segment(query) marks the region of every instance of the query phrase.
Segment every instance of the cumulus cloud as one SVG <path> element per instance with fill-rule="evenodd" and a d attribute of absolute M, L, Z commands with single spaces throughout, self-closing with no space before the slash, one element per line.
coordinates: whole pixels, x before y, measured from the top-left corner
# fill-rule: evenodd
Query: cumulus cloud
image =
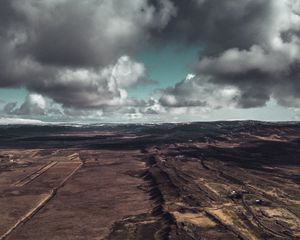
<path fill-rule="evenodd" d="M 238 104 L 242 107 L 256 107 L 265 105 L 268 100 L 272 97 L 276 99 L 279 103 L 283 103 L 284 99 L 293 97 L 295 100 L 300 97 L 297 92 L 299 88 L 299 77 L 297 67 L 299 60 L 300 47 L 293 43 L 282 43 L 281 46 L 269 51 L 265 50 L 260 46 L 254 46 L 247 50 L 229 49 L 217 57 L 206 57 L 201 60 L 198 66 L 198 70 L 200 74 L 209 78 L 211 82 L 221 85 L 226 83 L 239 88 L 243 94 Z"/>
<path fill-rule="evenodd" d="M 268 39 L 274 19 L 278 16 L 274 4 L 279 1 L 273 0 L 245 0 L 241 1 L 237 0 L 211 0 L 207 1 L 199 0 L 186 1 L 176 0 L 172 0 L 177 9 L 176 16 L 172 18 L 162 33 L 159 31 L 155 37 L 161 41 L 182 40 L 186 41 L 190 44 L 198 44 L 202 49 L 202 54 L 207 55 L 214 55 L 233 47 L 244 49 L 250 47 L 254 44 Z"/>
<path fill-rule="evenodd" d="M 145 78 L 145 68 L 143 64 L 133 61 L 129 56 L 123 56 L 118 59 L 116 63 L 97 70 L 92 68 L 78 68 L 74 69 L 64 68 L 56 72 L 53 79 L 47 79 L 29 85 L 30 89 L 43 94 L 51 98 L 65 107 L 86 108 L 99 108 L 107 106 L 115 106 L 119 105 L 134 104 L 133 100 L 128 99 L 126 88 L 130 88 L 137 84 Z"/>
<path fill-rule="evenodd" d="M 21 105 L 20 109 L 17 110 L 19 115 L 41 115 L 45 114 L 46 105 L 46 101 L 43 96 L 36 94 L 29 94 L 26 98 L 25 102 Z"/>
<path fill-rule="evenodd" d="M 7 103 L 4 107 L 4 111 L 6 114 L 17 115 L 44 115 L 46 112 L 47 105 L 46 101 L 43 96 L 42 96 L 38 94 L 28 94 L 26 98 L 22 105 L 18 108 L 16 103 Z"/>
<path fill-rule="evenodd" d="M 3 0 L 1 4 L 0 17 L 0 87 L 25 87 L 30 91 L 39 93 L 51 98 L 66 107 L 81 108 L 92 108 L 126 104 L 133 101 L 128 100 L 126 89 L 142 83 L 148 83 L 145 74 L 145 67 L 140 63 L 136 62 L 128 57 L 143 47 L 143 43 L 147 41 L 151 29 L 162 29 L 175 14 L 175 8 L 172 2 L 168 0 L 161 0 L 157 6 L 150 3 L 146 0 L 131 0 L 127 1 L 111 0 L 87 0 L 83 1 L 63 0 L 47 0 L 43 1 L 33 0 Z"/>
<path fill-rule="evenodd" d="M 112 63 L 116 58 L 134 51 L 139 44 L 147 38 L 148 30 L 152 28 L 159 28 L 165 25 L 173 14 L 173 4 L 167 0 L 160 1 L 160 8 L 156 9 L 145 0 L 131 0 L 127 1 L 111 0 L 91 0 L 83 1 L 63 0 L 47 1 L 31 0 L 14 0 L 10 1 L 4 0 L 11 6 L 13 6 L 14 11 L 24 19 L 24 23 L 19 23 L 24 36 L 20 42 L 18 47 L 22 50 L 23 54 L 27 54 L 37 61 L 44 64 L 70 66 L 105 66 Z"/>
<path fill-rule="evenodd" d="M 216 0 L 193 0 L 188 3 L 178 0 L 172 0 L 177 9 L 177 16 L 170 21 L 163 34 L 157 33 L 157 39 L 162 42 L 180 39 L 188 44 L 198 45 L 201 50 L 199 57 L 199 62 L 195 71 L 201 81 L 195 81 L 191 83 L 181 82 L 172 88 L 164 90 L 164 96 L 159 100 L 162 104 L 176 107 L 204 105 L 218 105 L 215 100 L 211 99 L 209 93 L 213 91 L 217 92 L 221 89 L 233 89 L 240 95 L 234 97 L 236 107 L 248 108 L 264 106 L 273 97 L 280 105 L 287 106 L 300 107 L 300 84 L 299 80 L 300 54 L 300 6 L 299 1 L 291 0 L 247 0 L 243 1 L 231 0 L 220 1 Z"/>
<path fill-rule="evenodd" d="M 221 108 L 225 106 L 247 108 L 264 106 L 272 98 L 281 106 L 300 108 L 300 5 L 298 0 L 192 0 L 188 1 L 176 0 L 86 0 L 82 1 L 66 0 L 2 0 L 0 12 L 0 87 L 22 87 L 62 105 L 64 115 L 70 115 L 82 112 L 83 115 L 92 111 L 100 117 L 115 112 L 137 118 L 146 115 L 152 116 L 162 114 L 201 111 Z M 159 91 L 154 99 L 135 100 L 128 96 L 128 89 L 148 82 L 147 71 L 142 63 L 135 61 L 134 55 L 140 50 L 153 45 L 159 48 L 173 42 L 195 46 L 201 49 L 197 66 L 194 71 L 195 76 L 191 76 L 173 86 Z M 30 95 L 20 108 L 14 103 L 5 104 L 4 111 L 11 114 L 25 114 L 29 113 L 46 114 L 41 104 L 42 100 Z"/>
<path fill-rule="evenodd" d="M 201 107 L 214 109 L 231 106 L 234 107 L 237 101 L 240 97 L 240 92 L 238 88 L 231 86 L 223 86 L 221 87 L 210 82 L 205 78 L 189 74 L 185 80 L 175 85 L 175 87 L 169 88 L 160 92 L 161 96 L 159 100 L 160 104 L 165 107 L 171 108 L 188 107 Z"/>

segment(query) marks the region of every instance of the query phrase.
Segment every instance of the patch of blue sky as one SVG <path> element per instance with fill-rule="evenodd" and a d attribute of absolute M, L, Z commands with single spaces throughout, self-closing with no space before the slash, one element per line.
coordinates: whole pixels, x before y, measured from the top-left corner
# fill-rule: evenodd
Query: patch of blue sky
<path fill-rule="evenodd" d="M 23 102 L 25 98 L 28 93 L 28 91 L 24 88 L 0 88 L 0 100 L 6 102 L 6 103 L 11 102 L 16 102 L 19 104 Z"/>
<path fill-rule="evenodd" d="M 161 48 L 149 48 L 139 53 L 134 58 L 145 65 L 147 72 L 147 77 L 151 80 L 156 82 L 156 84 L 141 85 L 129 90 L 128 92 L 130 97 L 134 97 L 140 99 L 147 99 L 152 92 L 156 89 L 166 88 L 173 86 L 177 83 L 184 79 L 191 71 L 192 73 L 198 58 L 199 50 L 200 49 L 193 46 L 188 47 L 184 47 L 176 44 L 172 44 Z"/>

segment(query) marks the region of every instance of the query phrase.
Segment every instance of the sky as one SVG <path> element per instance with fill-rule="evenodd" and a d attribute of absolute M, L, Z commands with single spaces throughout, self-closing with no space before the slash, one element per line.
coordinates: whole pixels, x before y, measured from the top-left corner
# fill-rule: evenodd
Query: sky
<path fill-rule="evenodd" d="M 291 121 L 300 120 L 300 1 L 294 0 L 164 0 L 2 0 L 0 11 L 0 119 L 9 121 L 11 118 L 61 122 L 167 122 L 235 120 Z"/>

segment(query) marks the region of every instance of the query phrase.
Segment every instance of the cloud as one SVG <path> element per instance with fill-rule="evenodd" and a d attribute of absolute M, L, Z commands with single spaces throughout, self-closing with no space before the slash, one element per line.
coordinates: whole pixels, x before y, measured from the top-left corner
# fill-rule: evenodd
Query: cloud
<path fill-rule="evenodd" d="M 25 100 L 20 107 L 17 107 L 17 103 L 16 102 L 12 103 L 7 103 L 4 107 L 4 111 L 6 114 L 13 115 L 45 115 L 46 113 L 47 104 L 46 101 L 43 96 L 36 94 L 28 94 Z"/>
<path fill-rule="evenodd" d="M 30 94 L 26 97 L 25 101 L 17 111 L 18 114 L 21 115 L 43 115 L 45 114 L 46 106 L 46 101 L 43 96 L 36 94 Z"/>
<path fill-rule="evenodd" d="M 299 73 L 300 50 L 299 39 L 295 39 L 295 41 L 287 43 L 281 42 L 275 47 L 266 50 L 259 46 L 254 45 L 248 50 L 229 49 L 216 57 L 206 57 L 201 60 L 198 66 L 198 70 L 199 74 L 208 78 L 214 83 L 219 85 L 228 84 L 238 87 L 242 93 L 239 105 L 244 108 L 263 106 L 273 97 L 279 104 L 289 106 L 299 106 L 300 95 Z"/>
<path fill-rule="evenodd" d="M 17 124 L 22 125 L 46 125 L 49 123 L 38 120 L 30 119 L 14 118 L 2 118 L 1 116 L 0 121 L 0 125 L 13 125 Z"/>
<path fill-rule="evenodd" d="M 96 70 L 92 68 L 79 68 L 73 69 L 65 68 L 56 72 L 54 79 L 45 79 L 45 81 L 34 82 L 29 88 L 36 92 L 41 93 L 51 98 L 65 107 L 86 108 L 99 108 L 109 106 L 119 106 L 129 104 L 133 104 L 133 100 L 128 99 L 126 88 L 130 88 L 137 84 L 145 78 L 145 68 L 143 64 L 135 62 L 127 56 L 121 56 L 115 64 Z"/>
<path fill-rule="evenodd" d="M 113 105 L 121 105 L 136 101 L 127 100 L 126 89 L 137 85 L 151 82 L 145 77 L 145 67 L 140 63 L 135 62 L 130 56 L 143 47 L 147 41 L 151 29 L 162 29 L 176 12 L 172 3 L 168 0 L 161 0 L 157 7 L 149 4 L 147 0 L 131 0 L 127 1 L 109 0 L 88 0 L 84 1 L 62 0 L 47 0 L 43 1 L 33 0 L 3 0 L 1 4 L 0 29 L 0 87 L 24 87 L 31 91 L 50 98 L 66 107 L 81 108 L 100 108 Z"/>
<path fill-rule="evenodd" d="M 273 22 L 277 17 L 277 13 L 274 9 L 274 4 L 279 1 L 273 0 L 245 0 L 241 1 L 235 0 L 208 0 L 210 1 L 197 0 L 185 1 L 177 0 L 172 1 L 177 9 L 176 16 L 172 18 L 166 27 L 163 32 L 157 32 L 156 38 L 163 42 L 175 40 L 181 40 L 185 41 L 189 44 L 195 44 L 200 46 L 204 55 L 215 55 L 227 49 L 235 47 L 243 49 L 251 47 L 254 44 L 266 40 L 269 36 Z"/>
<path fill-rule="evenodd" d="M 13 0 L 12 3 L 15 11 L 25 19 L 23 29 L 26 39 L 20 43 L 20 48 L 24 53 L 29 55 L 38 62 L 48 65 L 71 66 L 105 66 L 112 63 L 116 58 L 133 52 L 140 45 L 143 40 L 146 40 L 149 29 L 154 28 L 160 28 L 167 24 L 174 11 L 172 3 L 167 0 L 160 1 L 160 8 L 156 9 L 145 0 L 131 0 L 127 1 L 111 0 L 94 1 L 94 0 L 83 1 L 61 0 L 50 1 L 28 0 L 25 3 L 21 0 Z"/>
<path fill-rule="evenodd" d="M 17 108 L 17 103 L 15 102 L 11 102 L 6 104 L 5 104 L 3 108 L 4 113 L 9 114 L 13 114 L 15 110 L 16 106 Z"/>
<path fill-rule="evenodd" d="M 186 79 L 181 82 L 177 84 L 173 87 L 160 91 L 161 96 L 159 100 L 160 104 L 165 107 L 171 108 L 194 107 L 200 107 L 214 109 L 231 106 L 233 107 L 236 106 L 236 103 L 240 97 L 240 93 L 238 89 L 234 87 L 230 86 L 223 86 L 221 87 L 212 83 L 207 79 L 195 75 L 189 74 Z"/>
<path fill-rule="evenodd" d="M 201 50 L 195 73 L 202 81 L 182 82 L 173 87 L 164 91 L 164 95 L 159 101 L 164 105 L 176 107 L 208 105 L 218 106 L 208 93 L 217 92 L 223 88 L 235 89 L 240 95 L 235 97 L 236 107 L 246 108 L 263 107 L 273 97 L 281 106 L 300 107 L 300 84 L 299 80 L 300 62 L 300 5 L 298 1 L 292 0 L 284 0 L 280 1 L 274 0 L 247 0 L 243 1 L 231 0 L 220 1 L 216 0 L 205 1 L 195 0 L 188 3 L 177 0 L 172 0 L 177 9 L 177 16 L 171 20 L 163 33 L 157 33 L 156 38 L 163 42 L 180 39 L 188 44 L 198 45 Z"/>
<path fill-rule="evenodd" d="M 61 114 L 65 117 L 78 114 L 83 116 L 87 114 L 104 117 L 118 113 L 137 118 L 156 115 L 203 112 L 226 107 L 249 108 L 264 106 L 271 99 L 275 99 L 279 105 L 300 108 L 300 3 L 295 0 L 192 0 L 188 1 L 176 0 L 86 0 L 82 1 L 66 0 L 2 0 L 0 12 L 0 87 L 24 87 L 31 93 L 20 107 L 15 103 L 5 104 L 4 111 L 8 114 Z M 167 44 L 174 43 L 197 47 L 200 51 L 199 60 L 192 76 L 156 93 L 156 98 L 140 100 L 130 98 L 127 90 L 142 84 L 151 83 L 147 75 L 147 70 L 143 63 L 136 61 L 134 57 L 137 52 L 154 44 L 159 49 Z M 48 100 L 56 103 L 60 107 L 49 107 Z M 44 109 L 40 96 L 47 101 Z"/>

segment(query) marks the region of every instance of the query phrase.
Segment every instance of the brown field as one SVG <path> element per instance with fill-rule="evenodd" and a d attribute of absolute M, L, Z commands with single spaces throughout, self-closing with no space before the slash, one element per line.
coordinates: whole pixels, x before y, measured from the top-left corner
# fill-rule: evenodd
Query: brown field
<path fill-rule="evenodd" d="M 243 239 L 247 240 L 272 239 L 300 239 L 300 146 L 299 135 L 300 129 L 298 125 L 286 126 L 256 127 L 246 125 L 243 129 L 233 133 L 226 128 L 221 134 L 214 128 L 215 136 L 196 138 L 201 130 L 195 131 L 192 136 L 185 127 L 186 135 L 182 136 L 169 135 L 165 132 L 152 134 L 143 129 L 142 133 L 137 133 L 136 129 L 121 133 L 115 129 L 91 131 L 85 130 L 81 132 L 60 130 L 58 134 L 46 134 L 42 137 L 20 135 L 11 142 L 4 140 L 0 152 L 0 239 L 20 240 L 29 239 L 41 240 L 46 239 L 106 239 L 181 239 L 185 240 L 200 239 L 222 239 L 226 240 Z"/>

